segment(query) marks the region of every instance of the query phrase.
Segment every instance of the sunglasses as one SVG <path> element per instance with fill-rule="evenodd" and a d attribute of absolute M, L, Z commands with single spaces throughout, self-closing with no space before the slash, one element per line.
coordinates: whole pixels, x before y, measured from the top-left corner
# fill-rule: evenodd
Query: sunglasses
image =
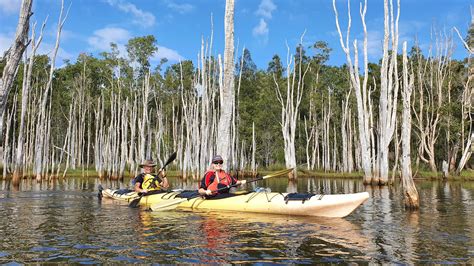
<path fill-rule="evenodd" d="M 212 163 L 214 164 L 218 165 L 216 164 L 221 164 L 222 166 L 223 162 L 224 161 L 216 161 Z"/>

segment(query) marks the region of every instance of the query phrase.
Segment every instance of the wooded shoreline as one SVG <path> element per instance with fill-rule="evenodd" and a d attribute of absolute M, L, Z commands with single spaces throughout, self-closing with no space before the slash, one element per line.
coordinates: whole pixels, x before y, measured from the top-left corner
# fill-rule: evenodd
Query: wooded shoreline
<path fill-rule="evenodd" d="M 417 171 L 413 178 L 415 180 L 430 180 L 437 181 L 441 180 L 454 181 L 474 181 L 474 170 L 470 169 L 468 170 L 463 170 L 460 175 L 450 175 L 446 178 L 444 177 L 442 172 L 421 171 Z M 329 172 L 309 170 L 297 170 L 298 177 L 303 178 L 317 178 L 340 179 L 363 179 L 363 173 L 361 172 L 343 173 L 337 172 Z M 65 176 L 50 176 L 44 179 L 46 180 L 68 178 L 78 178 L 82 177 L 93 178 L 99 178 L 98 172 L 93 168 L 88 169 L 84 169 L 68 170 Z M 167 170 L 167 176 L 176 177 L 185 180 L 192 180 L 199 181 L 202 176 L 199 176 L 195 179 L 191 178 L 183 178 L 181 171 L 171 168 L 171 170 Z M 257 173 L 257 175 L 262 176 L 283 168 L 274 167 L 266 169 L 260 169 Z M 256 175 L 248 171 L 243 171 L 238 174 L 234 171 L 230 172 L 238 177 L 252 177 Z M 125 171 L 124 176 L 114 180 L 122 180 L 134 178 L 134 175 L 127 171 Z M 29 175 L 24 175 L 22 179 L 35 179 L 35 175 L 31 174 Z M 8 180 L 12 179 L 12 175 L 8 175 L 0 179 Z M 400 175 L 396 176 L 394 181 L 399 181 Z M 286 176 L 280 176 L 274 178 L 289 178 Z M 107 176 L 102 178 L 110 179 Z M 0 166 L 0 171 L 3 169 Z M 392 176 L 391 171 L 390 174 Z"/>

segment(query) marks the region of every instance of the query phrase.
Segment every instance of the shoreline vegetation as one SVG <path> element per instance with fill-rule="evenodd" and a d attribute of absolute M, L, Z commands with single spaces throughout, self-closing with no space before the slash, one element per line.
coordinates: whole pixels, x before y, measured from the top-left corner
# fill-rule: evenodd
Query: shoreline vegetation
<path fill-rule="evenodd" d="M 431 180 L 436 181 L 440 180 L 455 181 L 474 181 L 474 169 L 466 169 L 461 172 L 460 175 L 455 175 L 454 173 L 450 173 L 448 177 L 444 178 L 442 172 L 434 172 L 427 170 L 422 170 L 414 171 L 413 178 L 415 180 Z M 331 172 L 319 170 L 307 170 L 300 166 L 297 170 L 297 178 L 306 178 L 311 177 L 318 178 L 341 179 L 363 179 L 363 172 L 342 173 L 338 172 Z M 86 169 L 69 169 L 64 176 L 61 172 L 59 176 L 53 175 L 48 179 L 83 177 L 92 178 L 99 178 L 99 173 L 93 168 Z M 272 172 L 284 169 L 284 167 L 272 167 L 257 171 L 257 175 L 261 176 L 266 175 Z M 127 180 L 132 178 L 136 175 L 126 171 L 123 176 L 123 177 L 115 179 L 107 177 L 103 177 L 99 179 L 122 180 Z M 243 177 L 256 176 L 251 171 L 247 170 L 241 171 L 237 174 L 236 171 L 230 171 L 233 175 L 237 175 Z M 180 170 L 172 169 L 167 171 L 167 175 L 174 177 L 183 178 Z M 13 175 L 7 175 L 0 178 L 0 179 L 5 180 L 11 179 Z M 23 179 L 34 178 L 33 174 L 23 176 Z M 202 177 L 198 175 L 198 179 L 194 179 L 190 177 L 184 179 L 188 180 L 198 180 Z M 401 179 L 399 174 L 395 176 L 395 180 Z M 289 178 L 284 176 L 274 177 L 277 178 Z M 389 176 L 393 176 L 392 172 L 389 172 Z M 2 171 L 1 166 L 0 171 Z"/>

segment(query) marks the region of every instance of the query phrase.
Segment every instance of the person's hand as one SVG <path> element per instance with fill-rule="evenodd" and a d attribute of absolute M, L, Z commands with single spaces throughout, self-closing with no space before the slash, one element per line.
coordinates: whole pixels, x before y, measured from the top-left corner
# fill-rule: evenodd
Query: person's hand
<path fill-rule="evenodd" d="M 205 191 L 206 195 L 210 196 L 208 195 L 212 195 L 212 191 L 208 189 Z"/>
<path fill-rule="evenodd" d="M 165 169 L 164 171 L 163 169 L 160 173 L 160 174 L 162 178 L 166 178 L 167 177 Z"/>
<path fill-rule="evenodd" d="M 142 191 L 140 192 L 144 193 L 148 193 L 148 190 L 146 189 L 142 189 Z"/>

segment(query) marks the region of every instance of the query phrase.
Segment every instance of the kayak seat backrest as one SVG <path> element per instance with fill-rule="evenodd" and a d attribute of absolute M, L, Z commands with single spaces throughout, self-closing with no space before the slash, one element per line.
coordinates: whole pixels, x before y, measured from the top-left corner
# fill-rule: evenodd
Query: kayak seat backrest
<path fill-rule="evenodd" d="M 243 195 L 251 193 L 252 192 L 244 191 L 238 191 L 235 193 L 222 193 L 207 199 L 208 200 L 219 199 L 236 196 Z M 199 195 L 198 191 L 194 190 L 186 190 L 177 195 L 176 194 L 176 198 L 184 198 L 189 199 L 198 197 Z"/>
<path fill-rule="evenodd" d="M 197 197 L 199 195 L 198 191 L 194 190 L 186 190 L 182 192 L 177 195 L 176 194 L 176 198 L 184 198 L 188 199 Z"/>
<path fill-rule="evenodd" d="M 134 190 L 126 189 L 121 189 L 114 191 L 114 193 L 112 194 L 117 195 L 121 195 L 129 193 L 133 191 Z"/>
<path fill-rule="evenodd" d="M 288 193 L 284 198 L 286 204 L 288 204 L 288 201 L 302 201 L 303 204 L 306 200 L 312 199 L 310 198 L 314 196 L 317 194 L 307 193 Z"/>

